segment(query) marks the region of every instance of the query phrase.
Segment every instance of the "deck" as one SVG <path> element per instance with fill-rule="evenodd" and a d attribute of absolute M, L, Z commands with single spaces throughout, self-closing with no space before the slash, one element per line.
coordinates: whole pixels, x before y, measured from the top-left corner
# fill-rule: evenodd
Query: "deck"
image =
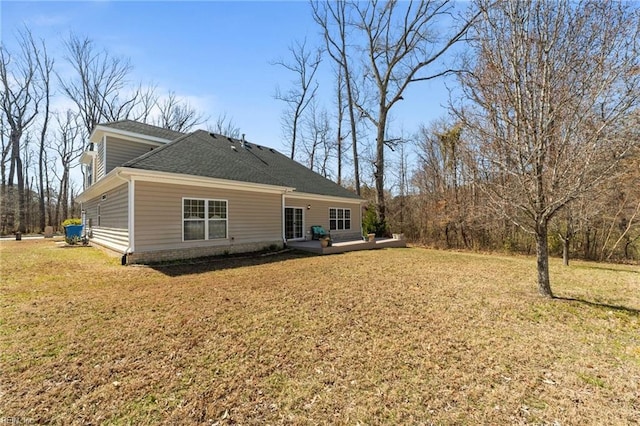
<path fill-rule="evenodd" d="M 378 238 L 371 242 L 362 240 L 335 242 L 330 247 L 322 248 L 319 240 L 295 241 L 287 242 L 287 246 L 295 249 L 324 255 L 325 254 L 334 254 L 362 250 L 369 250 L 385 248 L 402 248 L 406 247 L 406 241 L 402 239 Z"/>

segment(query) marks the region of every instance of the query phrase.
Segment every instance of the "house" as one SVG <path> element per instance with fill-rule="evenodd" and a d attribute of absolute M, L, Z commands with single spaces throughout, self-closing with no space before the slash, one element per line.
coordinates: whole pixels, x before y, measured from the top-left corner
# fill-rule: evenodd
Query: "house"
<path fill-rule="evenodd" d="M 268 147 L 199 130 L 189 133 L 181 133 L 133 121 L 126 120 L 97 125 L 90 136 L 90 148 L 80 157 L 85 171 L 84 190 L 76 199 L 81 205 L 85 227 L 92 243 L 102 245 L 123 255 L 123 263 L 143 263 L 260 250 L 266 247 L 281 247 L 292 241 L 311 239 L 311 225 L 322 225 L 337 239 L 361 239 L 362 209 L 363 200 L 355 194 Z"/>

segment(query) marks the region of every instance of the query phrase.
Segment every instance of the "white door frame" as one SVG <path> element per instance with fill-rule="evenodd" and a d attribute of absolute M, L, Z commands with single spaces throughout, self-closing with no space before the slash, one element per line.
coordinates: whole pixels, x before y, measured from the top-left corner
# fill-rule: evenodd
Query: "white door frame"
<path fill-rule="evenodd" d="M 285 206 L 284 216 L 285 230 L 285 238 L 287 234 L 286 230 L 287 224 L 287 209 L 293 209 L 293 221 L 294 219 L 293 226 L 294 238 L 287 238 L 287 241 L 303 241 L 305 238 L 305 227 L 304 223 L 305 221 L 304 208 L 295 206 Z M 299 224 L 295 221 L 295 211 L 300 209 L 301 213 L 302 222 Z M 295 232 L 296 231 L 295 227 L 300 224 L 300 235 L 296 237 Z"/>

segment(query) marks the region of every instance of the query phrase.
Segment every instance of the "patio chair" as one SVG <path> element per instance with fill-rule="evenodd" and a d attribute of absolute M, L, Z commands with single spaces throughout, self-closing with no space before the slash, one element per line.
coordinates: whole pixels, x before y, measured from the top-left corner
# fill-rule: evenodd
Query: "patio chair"
<path fill-rule="evenodd" d="M 315 226 L 311 226 L 312 241 L 313 240 L 318 240 L 325 237 L 330 237 L 330 233 L 325 230 L 322 226 L 318 225 L 313 225 Z"/>

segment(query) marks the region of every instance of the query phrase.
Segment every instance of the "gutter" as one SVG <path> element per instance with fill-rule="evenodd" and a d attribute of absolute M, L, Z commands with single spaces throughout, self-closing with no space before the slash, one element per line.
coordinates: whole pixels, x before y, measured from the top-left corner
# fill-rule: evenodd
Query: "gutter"
<path fill-rule="evenodd" d="M 288 190 L 284 190 L 281 194 L 281 224 L 282 234 L 283 248 L 286 248 L 287 246 L 285 230 L 285 196 Z"/>

